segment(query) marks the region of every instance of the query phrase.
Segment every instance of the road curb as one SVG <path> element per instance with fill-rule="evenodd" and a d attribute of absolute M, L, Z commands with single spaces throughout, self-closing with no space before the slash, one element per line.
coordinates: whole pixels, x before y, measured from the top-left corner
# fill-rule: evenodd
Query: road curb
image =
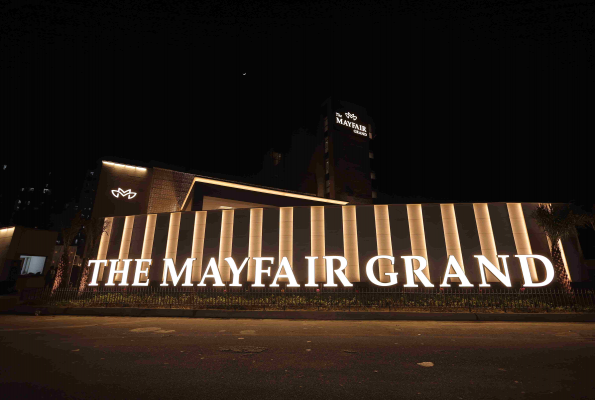
<path fill-rule="evenodd" d="M 9 313 L 14 314 L 37 315 L 112 316 L 145 317 L 172 317 L 197 318 L 248 319 L 290 319 L 313 320 L 376 320 L 449 321 L 474 321 L 479 322 L 486 321 L 529 322 L 595 322 L 595 314 L 558 314 L 554 313 L 544 314 L 516 314 L 510 313 L 502 314 L 480 313 L 390 312 L 339 312 L 317 311 L 253 311 L 217 310 L 160 309 L 138 308 L 75 308 L 53 307 L 39 307 L 24 305 L 20 305 L 13 308 Z"/>

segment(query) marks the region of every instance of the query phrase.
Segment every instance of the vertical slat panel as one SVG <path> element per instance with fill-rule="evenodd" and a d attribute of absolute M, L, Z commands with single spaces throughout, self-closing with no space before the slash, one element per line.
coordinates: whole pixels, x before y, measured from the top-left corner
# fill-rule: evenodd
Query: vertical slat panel
<path fill-rule="evenodd" d="M 271 283 L 274 275 L 279 264 L 278 256 L 279 246 L 279 232 L 280 210 L 272 208 L 267 208 L 263 210 L 262 235 L 262 257 L 273 257 L 275 262 L 271 264 L 267 262 L 263 263 L 263 270 L 271 266 L 271 276 L 262 275 L 262 282 L 266 285 Z"/>
<path fill-rule="evenodd" d="M 203 253 L 202 269 L 201 276 L 204 275 L 204 272 L 208 265 L 210 258 L 215 258 L 216 261 L 219 256 L 219 250 L 222 216 L 222 212 L 217 210 L 207 211 L 207 215 L 205 229 Z M 208 285 L 213 284 L 213 279 L 210 279 L 204 282 Z"/>
<path fill-rule="evenodd" d="M 532 212 L 537 208 L 538 204 L 536 203 L 522 203 L 522 207 L 531 248 L 533 252 L 532 254 L 541 255 L 551 260 L 551 253 L 549 241 L 545 233 L 537 224 L 534 218 L 531 217 Z M 539 263 L 539 268 L 535 267 L 535 270 L 537 277 L 540 281 L 545 279 L 545 270 L 540 261 Z M 532 265 L 536 265 L 534 261 Z"/>
<path fill-rule="evenodd" d="M 108 250 L 106 256 L 108 260 L 112 259 L 119 259 L 120 247 L 122 239 L 125 221 L 125 217 L 114 217 L 110 236 Z M 107 282 L 109 275 L 109 269 L 110 265 L 109 260 L 107 265 L 103 272 L 103 276 L 102 281 Z"/>
<path fill-rule="evenodd" d="M 465 265 L 462 254 L 455 212 L 453 204 L 440 204 L 441 212 L 446 250 L 448 256 L 453 255 L 463 270 L 465 271 Z M 454 277 L 451 281 L 460 283 L 460 279 Z M 441 275 L 442 278 L 445 275 Z"/>
<path fill-rule="evenodd" d="M 205 232 L 207 221 L 207 211 L 196 211 L 194 220 L 193 235 L 191 255 L 191 258 L 195 258 L 193 265 L 192 279 L 193 283 L 197 283 L 201 281 L 204 256 L 203 258 L 205 239 Z"/>
<path fill-rule="evenodd" d="M 231 274 L 229 265 L 224 259 L 232 255 L 233 236 L 234 214 L 234 210 L 222 210 L 222 216 L 219 251 L 218 258 L 218 266 L 223 282 L 229 282 Z"/>
<path fill-rule="evenodd" d="M 293 207 L 282 207 L 280 210 L 279 233 L 279 249 L 277 265 L 279 265 L 283 257 L 286 257 L 293 269 Z M 288 282 L 288 278 L 281 278 L 279 282 Z"/>
<path fill-rule="evenodd" d="M 297 281 L 303 286 L 307 281 L 307 263 L 305 257 L 311 255 L 311 239 L 310 216 L 310 207 L 295 207 L 293 211 L 293 226 L 294 248 L 293 247 L 294 264 L 292 264 Z"/>
<path fill-rule="evenodd" d="M 179 272 L 188 258 L 191 258 L 192 250 L 194 228 L 196 216 L 195 212 L 184 212 L 180 214 L 179 228 L 177 244 L 177 251 L 175 257 L 175 261 L 176 271 Z"/>
<path fill-rule="evenodd" d="M 325 230 L 324 226 L 325 222 L 324 217 L 324 206 L 314 206 L 310 208 L 311 213 L 310 217 L 311 227 L 311 257 L 319 257 L 315 262 L 315 279 L 316 283 L 322 282 L 326 282 L 325 265 L 325 261 L 323 257 L 325 256 Z"/>
<path fill-rule="evenodd" d="M 374 206 L 358 206 L 356 215 L 358 238 L 359 266 L 360 268 L 360 282 L 369 282 L 365 269 L 367 263 L 369 259 L 376 256 L 378 252 L 376 237 Z"/>
<path fill-rule="evenodd" d="M 473 204 L 476 221 L 482 254 L 484 256 L 493 264 L 498 267 L 499 271 L 503 269 L 499 265 L 497 254 L 498 254 L 494 237 L 491 220 L 487 203 L 475 203 Z M 490 271 L 486 271 L 486 279 L 488 283 L 499 282 Z"/>
<path fill-rule="evenodd" d="M 250 217 L 251 209 L 236 209 L 234 213 L 233 240 L 231 257 L 234 259 L 238 268 L 240 267 L 245 258 L 249 256 L 250 223 Z M 248 270 L 247 264 L 240 275 L 240 283 L 248 282 L 247 278 Z"/>
<path fill-rule="evenodd" d="M 357 214 L 356 206 L 342 206 L 342 213 L 343 237 L 344 258 L 345 257 L 347 261 L 346 276 L 350 282 L 360 282 L 359 265 L 358 238 L 357 233 Z"/>
<path fill-rule="evenodd" d="M 497 243 L 498 254 L 503 255 L 508 255 L 507 262 L 509 273 L 511 278 L 511 282 L 522 282 L 522 276 L 518 262 L 518 260 L 514 257 L 517 253 L 512 228 L 506 203 L 490 203 L 488 206 L 495 242 Z"/>
<path fill-rule="evenodd" d="M 120 248 L 118 256 L 118 259 L 122 260 L 127 259 L 129 255 L 135 216 L 126 216 L 125 219 L 122 236 L 122 239 L 120 243 Z M 116 274 L 114 281 L 117 283 L 121 283 L 123 278 L 121 274 Z M 123 270 L 124 266 L 123 261 L 119 261 L 117 265 L 117 270 Z"/>
<path fill-rule="evenodd" d="M 170 214 L 166 249 L 164 258 L 172 259 L 175 267 L 177 263 L 177 253 L 179 234 L 180 227 L 181 213 L 180 212 L 176 212 Z M 171 273 L 167 272 L 167 281 L 170 282 L 172 281 Z M 165 268 L 162 279 L 165 278 Z"/>
<path fill-rule="evenodd" d="M 432 266 L 428 258 L 426 244 L 424 225 L 423 214 L 421 204 L 408 204 L 407 206 L 409 227 L 411 242 L 412 255 L 424 257 L 428 262 L 428 267 L 423 270 L 424 275 L 430 280 L 430 269 Z M 416 276 L 416 282 L 419 280 Z"/>
<path fill-rule="evenodd" d="M 525 220 L 523 209 L 520 203 L 507 203 L 507 206 L 515 244 L 518 255 L 526 255 L 533 254 Z M 533 259 L 528 259 L 529 267 L 533 281 L 537 281 L 538 278 L 536 272 L 534 261 Z"/>
<path fill-rule="evenodd" d="M 153 286 L 162 283 L 164 262 L 165 255 L 166 255 L 170 221 L 171 215 L 170 213 L 162 213 L 157 214 L 153 238 L 152 259 L 152 264 L 149 270 L 149 278 Z"/>
<path fill-rule="evenodd" d="M 387 205 L 375 205 L 374 208 L 376 237 L 377 245 L 377 255 L 382 255 L 393 256 L 389 214 L 389 210 Z M 390 278 L 385 274 L 394 272 L 394 268 L 390 261 L 386 259 L 380 259 L 378 262 L 378 279 L 382 282 L 389 282 Z"/>
<path fill-rule="evenodd" d="M 142 250 L 145 232 L 147 221 L 147 215 L 138 215 L 140 216 L 135 216 L 134 221 L 128 256 L 131 260 L 142 258 Z M 131 261 L 128 277 L 128 283 L 132 284 L 134 277 L 135 273 L 136 263 Z"/>
<path fill-rule="evenodd" d="M 254 257 L 262 257 L 262 236 L 263 214 L 263 208 L 255 208 L 250 210 L 250 218 L 249 241 L 249 255 L 250 259 L 248 265 L 248 281 L 253 283 L 255 279 L 255 262 Z"/>
<path fill-rule="evenodd" d="M 481 282 L 477 259 L 473 255 L 481 255 L 481 247 L 477 230 L 477 224 L 475 219 L 475 215 L 472 204 L 455 204 L 454 207 L 462 255 L 465 268 L 465 274 L 472 284 L 477 284 Z"/>
<path fill-rule="evenodd" d="M 144 259 L 152 259 L 155 230 L 157 218 L 157 214 L 148 214 L 147 217 L 143 242 L 141 258 Z M 151 267 L 150 267 L 144 263 L 141 267 L 144 271 L 149 267 L 149 272 Z M 141 278 L 142 283 L 146 282 L 148 278 L 143 274 Z"/>
<path fill-rule="evenodd" d="M 391 234 L 391 238 L 393 253 L 394 258 L 395 256 L 395 272 L 399 273 L 398 280 L 401 284 L 405 282 L 405 273 L 403 259 L 400 257 L 412 255 L 411 250 L 411 242 L 407 212 L 407 205 L 388 205 Z"/>
<path fill-rule="evenodd" d="M 446 248 L 444 231 L 442 218 L 441 209 L 439 204 L 426 204 L 422 206 L 423 221 L 430 274 L 433 283 L 437 284 L 441 283 L 445 273 L 448 262 L 448 256 Z M 455 283 L 458 279 L 449 280 Z"/>

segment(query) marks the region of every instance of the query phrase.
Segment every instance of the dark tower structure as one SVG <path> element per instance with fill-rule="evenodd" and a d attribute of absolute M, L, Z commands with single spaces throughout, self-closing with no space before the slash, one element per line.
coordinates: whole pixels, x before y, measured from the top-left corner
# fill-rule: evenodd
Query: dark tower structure
<path fill-rule="evenodd" d="M 318 145 L 311 164 L 311 169 L 315 169 L 318 196 L 339 200 L 347 201 L 351 204 L 372 204 L 376 197 L 375 172 L 373 168 L 373 140 L 375 136 L 375 128 L 373 120 L 369 117 L 365 108 L 349 102 L 329 98 L 322 104 L 320 112 L 320 120 L 317 130 Z"/>

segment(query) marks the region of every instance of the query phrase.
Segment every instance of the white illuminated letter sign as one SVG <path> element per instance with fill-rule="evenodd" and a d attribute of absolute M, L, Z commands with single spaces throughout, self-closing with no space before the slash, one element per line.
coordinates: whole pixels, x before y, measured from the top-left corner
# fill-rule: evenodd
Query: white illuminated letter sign
<path fill-rule="evenodd" d="M 134 280 L 132 286 L 148 286 L 149 284 L 148 274 L 150 265 L 151 265 L 152 259 L 136 259 L 136 267 L 134 276 Z M 140 282 L 140 278 L 143 274 L 147 280 L 143 283 Z M 147 268 L 147 269 L 142 270 L 142 265 L 144 262 L 148 263 Z"/>
<path fill-rule="evenodd" d="M 450 255 L 449 258 L 444 277 L 441 287 L 450 287 L 450 284 L 447 283 L 449 278 L 456 278 L 460 279 L 461 284 L 458 286 L 463 287 L 474 287 L 467 278 L 464 272 L 456 259 L 454 255 Z M 450 273 L 452 267 L 455 273 Z"/>
<path fill-rule="evenodd" d="M 297 282 L 290 265 L 287 257 L 283 257 L 272 284 L 269 286 L 274 287 L 279 287 L 279 284 L 277 282 L 279 278 L 286 278 L 290 281 L 287 287 L 301 287 Z M 283 271 L 286 271 L 286 273 L 282 274 Z"/>
<path fill-rule="evenodd" d="M 249 257 L 246 257 L 241 265 L 239 269 L 238 268 L 235 262 L 232 257 L 228 257 L 224 260 L 229 264 L 232 274 L 233 274 L 233 278 L 232 283 L 228 286 L 242 286 L 239 282 L 240 275 L 242 271 L 245 267 L 248 261 L 249 261 Z"/>
<path fill-rule="evenodd" d="M 116 269 L 118 261 L 121 261 L 117 259 L 111 259 L 110 262 L 110 267 L 108 281 L 104 286 L 115 286 L 114 279 L 116 274 L 122 274 L 122 282 L 117 286 L 128 286 L 127 282 L 127 278 L 129 267 L 129 265 L 132 260 L 130 259 L 122 260 L 124 263 L 124 270 L 118 270 Z"/>
<path fill-rule="evenodd" d="M 435 287 L 422 272 L 427 266 L 427 262 L 425 258 L 420 256 L 401 256 L 405 260 L 405 264 L 406 278 L 407 282 L 403 287 L 419 287 L 414 281 L 414 274 L 420 280 L 425 287 Z M 417 269 L 414 269 L 413 260 L 417 260 L 421 266 Z"/>
<path fill-rule="evenodd" d="M 272 263 L 274 262 L 274 258 L 270 257 L 253 257 L 256 262 L 255 271 L 255 283 L 251 286 L 256 287 L 263 287 L 266 285 L 262 284 L 262 274 L 266 273 L 270 278 L 271 268 L 269 267 L 264 271 L 262 267 L 263 265 L 263 261 L 269 261 Z"/>
<path fill-rule="evenodd" d="M 391 286 L 397 284 L 397 277 L 398 273 L 385 273 L 385 275 L 389 276 L 389 283 L 384 283 L 380 281 L 374 276 L 374 272 L 373 270 L 375 262 L 380 259 L 388 259 L 394 266 L 394 257 L 390 256 L 380 255 L 375 257 L 374 257 L 369 260 L 366 266 L 366 274 L 370 282 L 378 286 Z"/>
<path fill-rule="evenodd" d="M 211 257 L 202 279 L 197 286 L 206 286 L 205 281 L 206 278 L 214 278 L 216 283 L 212 286 L 225 286 L 222 281 L 215 259 Z M 211 271 L 211 273 L 208 272 Z"/>
<path fill-rule="evenodd" d="M 498 255 L 498 257 L 502 259 L 504 274 L 495 266 L 484 256 L 475 255 L 474 257 L 478 259 L 482 283 L 478 287 L 490 287 L 490 284 L 486 283 L 485 268 L 486 268 L 501 282 L 507 287 L 511 287 L 511 281 L 508 270 L 506 258 L 510 257 L 507 255 Z"/>
<path fill-rule="evenodd" d="M 347 261 L 345 257 L 339 256 L 325 256 L 324 258 L 326 261 L 327 283 L 323 285 L 326 287 L 337 287 L 338 285 L 334 283 L 334 274 L 340 280 L 344 287 L 351 287 L 354 285 L 345 277 L 344 271 L 347 266 Z M 337 270 L 333 268 L 334 260 L 338 260 L 340 262 L 340 266 Z"/>
<path fill-rule="evenodd" d="M 160 286 L 168 286 L 167 279 L 167 275 L 168 271 L 171 274 L 173 286 L 177 286 L 180 279 L 185 271 L 185 283 L 181 286 L 194 286 L 191 282 L 192 270 L 192 265 L 196 258 L 187 258 L 179 274 L 176 274 L 176 269 L 173 260 L 174 259 L 168 258 L 164 259 L 165 265 L 164 267 L 163 282 Z"/>
<path fill-rule="evenodd" d="M 522 272 L 525 283 L 524 286 L 527 287 L 542 287 L 547 285 L 553 281 L 555 274 L 553 266 L 551 262 L 546 257 L 537 255 L 516 255 L 515 257 L 519 258 Z M 544 264 L 546 271 L 546 278 L 543 282 L 539 283 L 533 283 L 531 277 L 530 269 L 528 263 L 528 258 L 535 258 L 539 260 Z"/>
<path fill-rule="evenodd" d="M 98 281 L 98 274 L 102 264 L 107 265 L 108 260 L 90 260 L 88 266 L 90 267 L 95 264 L 95 269 L 94 267 L 93 272 L 92 279 L 88 286 L 98 286 L 97 279 Z"/>

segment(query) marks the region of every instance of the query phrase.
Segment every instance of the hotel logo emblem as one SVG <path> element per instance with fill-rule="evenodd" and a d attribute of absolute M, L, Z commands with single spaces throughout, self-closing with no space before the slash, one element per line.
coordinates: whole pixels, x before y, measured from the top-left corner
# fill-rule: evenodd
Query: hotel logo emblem
<path fill-rule="evenodd" d="M 129 189 L 125 191 L 123 189 L 119 188 L 116 190 L 111 190 L 112 195 L 117 198 L 119 198 L 121 194 L 122 197 L 128 197 L 128 199 L 132 199 L 138 194 L 136 193 L 131 191 L 131 189 Z"/>

